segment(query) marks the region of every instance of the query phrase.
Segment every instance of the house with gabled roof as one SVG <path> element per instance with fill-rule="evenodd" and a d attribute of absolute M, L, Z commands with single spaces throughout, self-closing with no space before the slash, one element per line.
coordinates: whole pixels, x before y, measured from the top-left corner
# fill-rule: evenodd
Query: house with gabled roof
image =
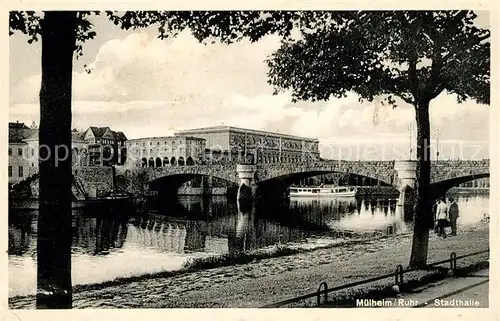
<path fill-rule="evenodd" d="M 126 159 L 126 150 L 125 143 L 127 139 L 123 132 L 116 132 L 107 127 L 98 127 L 90 126 L 82 135 L 82 139 L 88 142 L 89 161 L 89 165 L 94 166 L 104 166 L 121 165 L 125 163 Z"/>

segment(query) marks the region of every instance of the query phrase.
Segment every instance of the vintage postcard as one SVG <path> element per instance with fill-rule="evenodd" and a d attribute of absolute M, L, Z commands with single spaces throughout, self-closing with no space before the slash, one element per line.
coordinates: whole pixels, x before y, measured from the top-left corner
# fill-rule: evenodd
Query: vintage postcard
<path fill-rule="evenodd" d="M 303 319 L 374 318 L 398 319 L 422 315 L 451 318 L 495 320 L 498 316 L 498 287 L 494 271 L 498 248 L 497 163 L 498 108 L 498 73 L 498 8 L 492 4 L 470 2 L 455 8 L 350 7 L 346 4 L 319 7 L 291 2 L 289 7 L 244 9 L 119 7 L 48 6 L 13 3 L 3 11 L 9 28 L 4 59 L 5 82 L 2 147 L 4 257 L 2 319 L 32 320 L 62 309 L 53 317 L 72 316 L 75 309 L 107 320 L 114 312 L 127 318 L 146 317 L 237 319 L 299 318 Z"/>

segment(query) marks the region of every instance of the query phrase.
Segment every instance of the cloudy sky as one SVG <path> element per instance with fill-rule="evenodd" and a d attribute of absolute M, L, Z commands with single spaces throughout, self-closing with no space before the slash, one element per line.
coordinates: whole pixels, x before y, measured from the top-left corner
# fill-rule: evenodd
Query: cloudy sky
<path fill-rule="evenodd" d="M 174 130 L 223 124 L 319 138 L 323 157 L 355 159 L 404 159 L 409 157 L 410 143 L 410 126 L 414 127 L 411 136 L 415 138 L 414 112 L 411 106 L 402 104 L 397 108 L 384 107 L 377 103 L 360 103 L 355 95 L 320 103 L 300 102 L 293 104 L 288 94 L 272 95 L 272 89 L 266 82 L 267 67 L 263 60 L 279 46 L 279 38 L 269 36 L 254 44 L 243 42 L 228 46 L 220 44 L 200 44 L 186 32 L 173 39 L 157 40 L 154 28 L 135 31 L 122 31 L 102 17 L 94 17 L 93 21 L 98 36 L 84 45 L 84 56 L 75 62 L 73 84 L 73 127 L 83 129 L 89 126 L 107 126 L 124 132 L 128 138 L 171 135 Z M 458 105 L 454 96 L 443 94 L 431 103 L 431 130 L 435 144 L 439 135 L 440 158 L 487 158 L 489 154 L 489 106 L 479 105 L 471 101 Z M 40 44 L 28 45 L 24 35 L 10 36 L 10 99 L 9 120 L 28 123 L 39 122 L 38 94 L 40 86 Z M 479 24 L 488 27 L 488 16 L 481 14 Z M 83 67 L 86 63 L 93 69 L 91 74 L 85 73 Z"/>

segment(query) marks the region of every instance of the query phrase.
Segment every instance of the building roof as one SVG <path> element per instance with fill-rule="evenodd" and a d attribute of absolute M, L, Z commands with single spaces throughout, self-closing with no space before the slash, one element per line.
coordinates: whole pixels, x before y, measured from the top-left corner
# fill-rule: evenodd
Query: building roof
<path fill-rule="evenodd" d="M 73 142 L 78 141 L 87 142 L 84 139 L 84 132 L 72 131 L 72 140 Z"/>
<path fill-rule="evenodd" d="M 115 139 L 121 141 L 126 141 L 127 139 L 125 135 L 122 131 L 118 131 L 116 132 L 113 131 L 113 132 L 115 136 Z"/>
<path fill-rule="evenodd" d="M 23 123 L 15 122 L 17 123 L 11 122 L 9 122 L 9 129 L 28 129 L 30 128 Z"/>
<path fill-rule="evenodd" d="M 92 126 L 88 128 L 92 131 L 92 132 L 95 137 L 98 138 L 102 138 L 107 130 L 111 130 L 110 129 L 109 127 L 96 127 Z"/>
<path fill-rule="evenodd" d="M 116 140 L 122 141 L 126 141 L 127 139 L 125 135 L 122 131 L 116 131 L 118 132 L 113 131 L 108 127 L 98 127 L 93 126 L 89 127 L 89 129 L 93 133 L 94 137 L 98 138 L 102 138 L 107 131 L 109 130 Z M 83 134 L 82 137 L 83 139 Z"/>
<path fill-rule="evenodd" d="M 208 133 L 222 132 L 226 132 L 249 133 L 256 134 L 273 137 L 285 137 L 293 139 L 308 140 L 318 141 L 317 138 L 304 137 L 286 134 L 274 132 L 259 130 L 236 127 L 223 125 L 213 126 L 200 128 L 181 130 L 177 131 L 174 135 L 181 135 L 183 136 L 188 135 L 192 135 Z"/>
<path fill-rule="evenodd" d="M 32 129 L 28 127 L 23 123 L 9 123 L 9 143 L 21 143 L 26 139 L 33 135 L 38 134 L 38 129 Z"/>

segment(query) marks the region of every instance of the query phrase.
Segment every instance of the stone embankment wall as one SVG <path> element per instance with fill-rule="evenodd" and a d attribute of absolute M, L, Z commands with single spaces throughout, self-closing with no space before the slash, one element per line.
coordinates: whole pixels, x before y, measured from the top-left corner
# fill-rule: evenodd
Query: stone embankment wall
<path fill-rule="evenodd" d="M 113 170 L 111 167 L 93 166 L 80 166 L 76 167 L 73 167 L 73 174 L 77 182 L 83 189 L 86 194 L 91 198 L 100 197 L 110 192 L 114 188 L 113 183 Z M 29 196 L 33 198 L 37 198 L 39 194 L 39 182 L 38 178 L 30 183 L 29 190 Z M 38 172 L 33 170 L 29 173 L 33 175 Z"/>
<path fill-rule="evenodd" d="M 113 170 L 111 167 L 91 166 L 93 167 L 83 166 L 79 167 L 73 167 L 73 174 L 86 193 L 90 198 L 99 197 L 104 195 L 110 192 L 114 188 L 113 183 Z"/>

